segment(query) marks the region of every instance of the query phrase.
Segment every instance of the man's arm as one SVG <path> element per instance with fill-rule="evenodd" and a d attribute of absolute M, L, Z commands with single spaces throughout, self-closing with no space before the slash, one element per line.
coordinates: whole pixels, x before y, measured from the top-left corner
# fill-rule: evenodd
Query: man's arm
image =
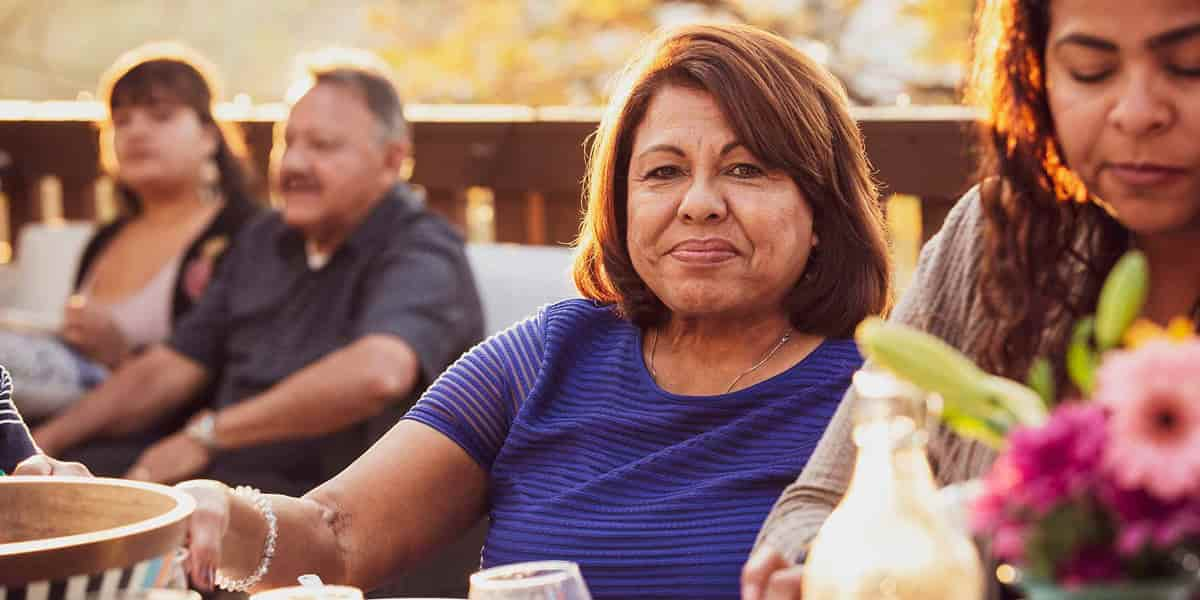
<path fill-rule="evenodd" d="M 34 431 L 34 438 L 46 454 L 55 455 L 100 435 L 119 435 L 143 430 L 167 413 L 189 401 L 208 382 L 209 374 L 201 365 L 162 345 L 157 345 L 118 370 L 107 380 L 68 409 Z"/>
<path fill-rule="evenodd" d="M 419 363 L 416 355 L 409 345 L 397 337 L 383 334 L 373 334 L 364 337 L 289 376 L 265 392 L 217 413 L 215 423 L 215 440 L 220 449 L 232 449 L 283 440 L 314 437 L 341 430 L 378 414 L 397 398 L 410 395 L 419 378 Z"/>

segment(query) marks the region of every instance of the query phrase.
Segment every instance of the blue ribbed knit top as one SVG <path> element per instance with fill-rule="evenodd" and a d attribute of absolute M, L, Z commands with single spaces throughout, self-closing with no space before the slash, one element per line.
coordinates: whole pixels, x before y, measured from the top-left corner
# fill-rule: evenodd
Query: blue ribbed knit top
<path fill-rule="evenodd" d="M 862 360 L 852 340 L 828 339 L 801 362 L 773 378 L 729 394 L 702 397 L 675 395 L 658 387 L 644 365 L 640 330 L 605 306 L 584 300 L 569 300 L 544 308 L 538 314 L 476 346 L 435 381 L 407 416 L 449 436 L 490 473 L 491 527 L 482 556 L 483 566 L 549 559 L 577 561 L 595 599 L 670 598 L 738 598 L 740 573 L 761 524 L 784 487 L 798 477 Z"/>

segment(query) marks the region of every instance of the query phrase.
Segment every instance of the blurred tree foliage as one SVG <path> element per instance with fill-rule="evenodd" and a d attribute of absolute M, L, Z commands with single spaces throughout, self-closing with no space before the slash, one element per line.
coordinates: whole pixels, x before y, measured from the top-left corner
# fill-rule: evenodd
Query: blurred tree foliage
<path fill-rule="evenodd" d="M 381 36 L 380 51 L 402 76 L 407 95 L 433 102 L 478 102 L 546 105 L 602 103 L 609 80 L 643 40 L 660 26 L 688 20 L 707 19 L 749 23 L 776 32 L 821 61 L 844 81 L 852 98 L 861 103 L 875 103 L 870 91 L 860 88 L 863 64 L 850 48 L 844 48 L 846 28 L 860 5 L 872 4 L 875 11 L 890 4 L 896 14 L 925 27 L 925 42 L 913 50 L 917 59 L 934 65 L 965 65 L 968 52 L 968 35 L 974 0 L 662 0 L 493 0 L 486 2 L 463 0 L 373 0 L 366 11 L 370 30 Z M 947 103 L 956 100 L 954 81 L 929 88 L 929 81 L 922 81 L 918 98 Z"/>
<path fill-rule="evenodd" d="M 970 58 L 970 32 L 976 4 L 975 0 L 915 0 L 906 5 L 906 12 L 920 19 L 929 32 L 928 42 L 918 50 L 918 57 L 929 62 L 966 64 Z"/>
<path fill-rule="evenodd" d="M 259 101 L 280 98 L 286 89 L 294 55 L 330 44 L 359 46 L 375 50 L 395 67 L 407 98 L 413 102 L 519 103 L 537 105 L 601 103 L 612 76 L 649 34 L 662 25 L 700 19 L 747 22 L 778 33 L 824 63 L 844 80 L 852 97 L 865 104 L 880 100 L 861 81 L 873 76 L 846 45 L 845 32 L 861 6 L 901 8 L 903 14 L 923 23 L 929 35 L 917 51 L 919 60 L 938 64 L 964 61 L 972 0 L 254 0 L 53 0 L 0 0 L 0 98 L 73 98 L 82 91 L 94 90 L 98 76 L 120 52 L 150 40 L 177 39 L 195 46 L 224 71 L 227 96 L 243 91 Z M 934 101 L 953 100 L 953 95 L 938 91 Z"/>
<path fill-rule="evenodd" d="M 368 11 L 371 28 L 389 37 L 381 52 L 402 76 L 410 94 L 418 94 L 434 101 L 512 103 L 543 105 L 596 103 L 602 101 L 608 81 L 639 45 L 659 26 L 682 20 L 708 19 L 746 22 L 765 27 L 790 39 L 810 37 L 831 19 L 822 20 L 819 13 L 847 15 L 857 0 L 707 1 L 634 0 L 494 0 L 486 2 L 459 0 L 376 0 Z"/>

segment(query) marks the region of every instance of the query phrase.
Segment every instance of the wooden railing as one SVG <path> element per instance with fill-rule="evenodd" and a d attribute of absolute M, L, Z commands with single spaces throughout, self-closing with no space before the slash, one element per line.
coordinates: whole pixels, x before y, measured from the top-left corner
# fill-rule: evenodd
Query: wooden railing
<path fill-rule="evenodd" d="M 475 110 L 469 107 L 424 107 L 411 111 L 417 156 L 412 180 L 425 189 L 430 207 L 465 229 L 475 239 L 534 244 L 559 244 L 571 241 L 577 230 L 581 206 L 580 182 L 585 168 L 585 142 L 596 126 L 595 111 L 559 111 L 522 108 Z M 917 241 L 935 231 L 952 202 L 968 187 L 972 163 L 967 147 L 972 113 L 960 107 L 857 109 L 869 154 L 886 193 L 919 197 L 922 228 Z M 97 133 L 91 121 L 76 119 L 34 119 L 0 112 L 0 152 L 8 156 L 8 166 L 0 155 L 0 178 L 10 202 L 9 213 L 11 232 L 28 221 L 54 218 L 95 219 L 99 175 Z M 273 137 L 271 120 L 241 120 L 256 168 L 265 173 Z M 47 201 L 46 195 L 60 195 L 62 215 L 53 215 L 57 200 Z"/>

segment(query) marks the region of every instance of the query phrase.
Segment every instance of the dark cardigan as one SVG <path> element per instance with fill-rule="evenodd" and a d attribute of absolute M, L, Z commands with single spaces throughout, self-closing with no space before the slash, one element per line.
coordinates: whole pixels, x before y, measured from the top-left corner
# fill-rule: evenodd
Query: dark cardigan
<path fill-rule="evenodd" d="M 176 322 L 189 311 L 197 299 L 192 298 L 185 289 L 184 282 L 187 269 L 202 253 L 206 244 L 211 240 L 222 238 L 231 244 L 242 226 L 263 210 L 259 205 L 245 198 L 228 200 L 222 209 L 203 231 L 187 247 L 174 283 L 171 313 L 172 324 Z M 98 230 L 87 244 L 81 257 L 75 279 L 75 290 L 79 289 L 91 268 L 100 254 L 133 217 L 124 216 L 106 225 Z M 218 263 L 227 252 L 222 252 L 217 258 Z"/>

